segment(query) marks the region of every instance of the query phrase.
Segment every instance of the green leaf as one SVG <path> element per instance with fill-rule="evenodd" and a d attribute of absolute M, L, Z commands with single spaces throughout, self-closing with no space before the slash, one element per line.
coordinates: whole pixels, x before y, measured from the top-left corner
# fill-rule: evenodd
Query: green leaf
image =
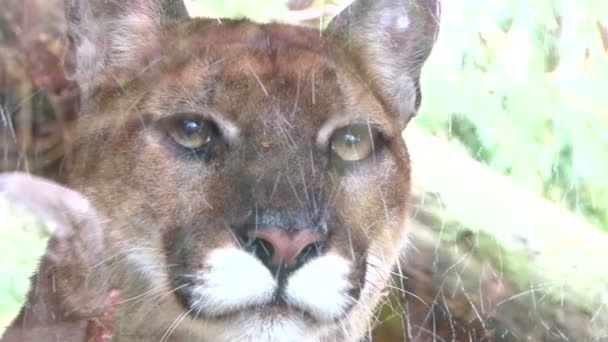
<path fill-rule="evenodd" d="M 24 304 L 30 287 L 30 279 L 37 269 L 39 262 L 46 248 L 48 237 L 47 231 L 41 222 L 29 212 L 23 208 L 12 205 L 4 197 L 0 196 L 0 253 L 0 335 L 17 315 Z"/>
<path fill-rule="evenodd" d="M 206 14 L 211 17 L 224 18 L 241 18 L 246 17 L 258 22 L 268 22 L 282 17 L 287 11 L 287 0 L 267 0 L 251 1 L 233 0 L 211 1 L 196 0 L 193 4 L 198 7 Z"/>

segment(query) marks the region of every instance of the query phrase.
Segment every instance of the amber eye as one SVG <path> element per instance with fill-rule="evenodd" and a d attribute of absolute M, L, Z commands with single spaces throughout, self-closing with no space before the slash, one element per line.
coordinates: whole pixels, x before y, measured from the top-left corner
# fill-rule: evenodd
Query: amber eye
<path fill-rule="evenodd" d="M 366 125 L 351 125 L 339 129 L 334 132 L 331 139 L 331 149 L 338 157 L 344 161 L 354 162 L 363 160 L 370 156 L 374 151 L 376 142 L 377 132 L 373 127 Z"/>
<path fill-rule="evenodd" d="M 185 148 L 195 150 L 199 150 L 208 146 L 218 135 L 218 130 L 214 123 L 211 121 L 198 118 L 189 118 L 179 117 L 171 121 L 167 128 L 169 137 L 177 144 Z"/>

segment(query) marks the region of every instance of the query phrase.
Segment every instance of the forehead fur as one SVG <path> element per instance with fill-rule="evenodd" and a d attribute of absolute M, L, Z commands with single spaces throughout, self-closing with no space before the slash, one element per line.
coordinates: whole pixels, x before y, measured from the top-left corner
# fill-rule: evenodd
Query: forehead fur
<path fill-rule="evenodd" d="M 207 50 L 211 48 L 216 52 L 220 52 L 228 47 L 241 46 L 252 49 L 266 50 L 269 54 L 279 49 L 297 48 L 321 53 L 326 47 L 326 39 L 318 30 L 279 24 L 270 24 L 264 25 L 256 24 L 246 20 L 223 20 L 193 19 L 173 27 L 169 27 L 165 33 L 169 39 L 176 36 L 182 37 L 177 48 L 186 50 L 199 49 Z M 172 49 L 177 45 L 173 44 Z"/>
<path fill-rule="evenodd" d="M 125 70 L 123 78 L 129 80 L 128 87 L 124 88 L 135 95 L 129 98 L 125 108 L 113 111 L 116 116 L 120 116 L 114 125 L 135 116 L 130 114 L 145 112 L 158 116 L 171 115 L 177 112 L 205 112 L 218 122 L 220 118 L 247 125 L 253 120 L 276 119 L 277 112 L 292 121 L 296 113 L 316 120 L 307 126 L 314 129 L 321 129 L 322 122 L 330 119 L 329 132 L 337 126 L 353 123 L 373 123 L 389 135 L 398 134 L 397 126 L 389 113 L 386 113 L 373 94 L 356 75 L 340 66 L 335 60 L 330 48 L 331 42 L 317 30 L 276 24 L 264 25 L 255 24 L 245 20 L 215 20 L 193 19 L 169 28 L 157 37 L 161 41 L 150 44 L 161 49 L 142 49 L 142 61 L 135 70 Z M 115 79 L 110 79 L 109 84 L 95 98 L 100 99 L 107 109 L 108 92 L 116 92 Z"/>

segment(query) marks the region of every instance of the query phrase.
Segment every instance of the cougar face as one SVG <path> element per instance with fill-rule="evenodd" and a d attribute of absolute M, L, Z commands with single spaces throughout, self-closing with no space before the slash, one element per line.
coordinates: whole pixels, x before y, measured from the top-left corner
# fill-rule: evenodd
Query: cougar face
<path fill-rule="evenodd" d="M 107 273 L 111 283 L 123 293 L 115 340 L 296 341 L 357 340 L 371 328 L 371 319 L 405 241 L 405 223 L 409 186 L 409 160 L 400 132 L 420 104 L 419 74 L 436 34 L 437 3 L 432 0 L 358 0 L 323 32 L 275 24 L 260 25 L 245 21 L 189 19 L 182 3 L 170 1 L 94 1 L 69 1 L 66 12 L 70 23 L 70 51 L 67 57 L 68 70 L 78 80 L 85 95 L 82 116 L 77 128 L 67 184 L 85 194 L 98 211 L 108 248 Z"/>

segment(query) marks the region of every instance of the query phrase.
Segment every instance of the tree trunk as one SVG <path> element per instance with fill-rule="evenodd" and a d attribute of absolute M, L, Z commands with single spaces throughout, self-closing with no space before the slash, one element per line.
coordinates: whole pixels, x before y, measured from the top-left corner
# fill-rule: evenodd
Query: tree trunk
<path fill-rule="evenodd" d="M 608 341 L 608 256 L 608 236 L 552 203 L 515 185 L 446 143 L 412 125 L 404 133 L 412 158 L 414 199 L 409 227 L 411 242 L 401 267 L 404 279 L 397 278 L 392 304 L 395 314 L 377 333 L 378 340 L 402 340 L 407 336 L 409 341 L 483 341 Z"/>

